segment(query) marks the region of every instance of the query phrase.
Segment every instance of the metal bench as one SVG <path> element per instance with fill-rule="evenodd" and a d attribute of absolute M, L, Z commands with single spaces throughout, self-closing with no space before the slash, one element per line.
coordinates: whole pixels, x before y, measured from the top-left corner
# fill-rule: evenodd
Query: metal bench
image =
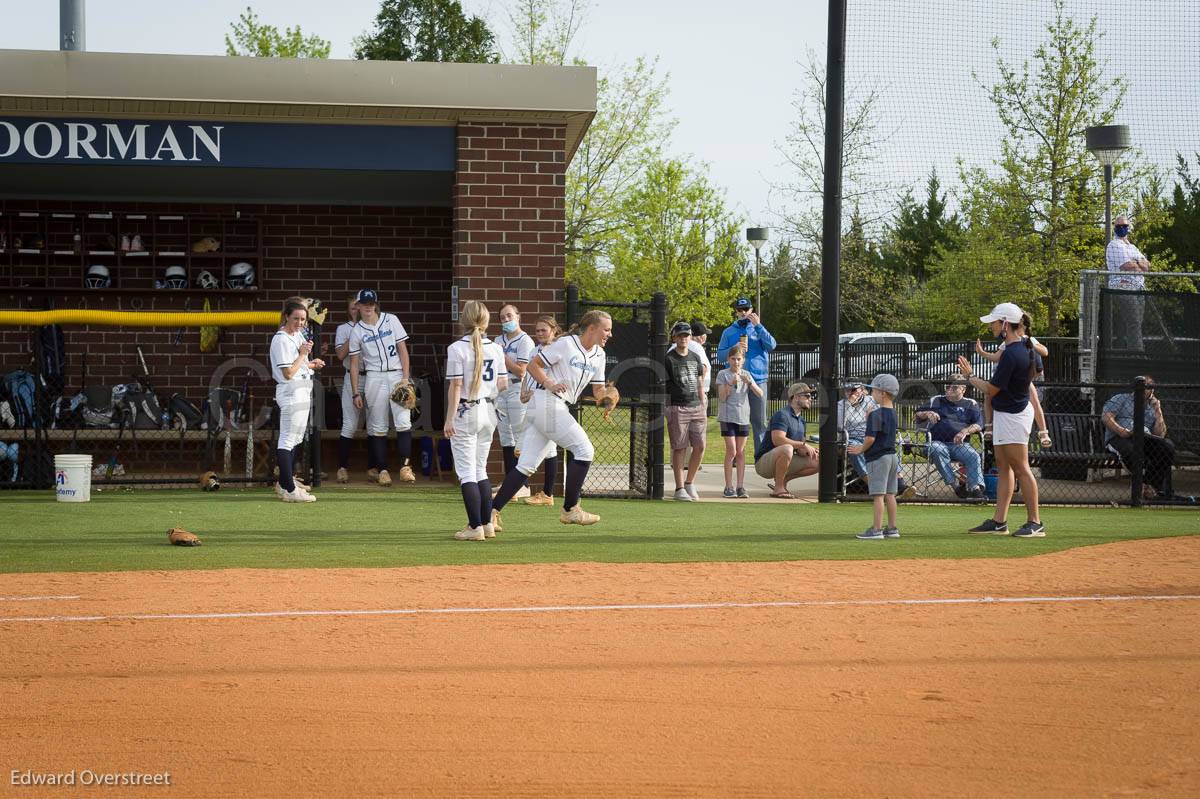
<path fill-rule="evenodd" d="M 1054 445 L 1049 449 L 1031 449 L 1029 456 L 1031 467 L 1040 468 L 1042 478 L 1050 479 L 1086 481 L 1092 469 L 1108 469 L 1119 470 L 1123 467 L 1120 458 L 1104 446 L 1104 426 L 1099 417 L 1091 414 L 1067 413 L 1046 413 L 1047 428 Z"/>

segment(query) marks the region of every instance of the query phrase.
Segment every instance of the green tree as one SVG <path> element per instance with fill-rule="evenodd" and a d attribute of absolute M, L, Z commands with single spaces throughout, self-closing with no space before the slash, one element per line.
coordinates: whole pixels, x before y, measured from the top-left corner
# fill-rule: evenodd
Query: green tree
<path fill-rule="evenodd" d="M 946 194 L 940 192 L 940 182 L 934 169 L 927 181 L 925 202 L 918 205 L 909 189 L 901 198 L 896 218 L 888 228 L 883 245 L 885 266 L 894 273 L 913 277 L 918 283 L 925 281 L 928 265 L 938 250 L 953 247 L 962 230 L 958 213 L 947 213 Z"/>
<path fill-rule="evenodd" d="M 729 319 L 729 308 L 736 297 L 748 290 L 752 281 L 745 268 L 748 253 L 739 236 L 741 221 L 728 211 L 722 194 L 700 171 L 677 159 L 662 159 L 649 164 L 641 181 L 626 195 L 622 207 L 623 224 L 615 231 L 607 254 L 612 269 L 600 271 L 592 289 L 605 292 L 605 298 L 621 301 L 644 300 L 658 290 L 667 293 L 673 318 L 710 320 L 719 324 Z"/>
<path fill-rule="evenodd" d="M 357 59 L 370 60 L 478 63 L 496 63 L 499 59 L 494 35 L 482 18 L 465 14 L 459 0 L 383 0 L 372 31 L 354 39 L 354 54 Z"/>
<path fill-rule="evenodd" d="M 590 0 L 514 0 L 508 11 L 512 42 L 512 58 L 516 63 L 562 65 L 570 63 L 572 43 L 583 25 L 590 7 Z"/>
<path fill-rule="evenodd" d="M 225 35 L 226 55 L 235 56 L 327 59 L 331 49 L 330 42 L 315 35 L 304 36 L 299 26 L 287 28 L 282 34 L 275 26 L 262 24 L 253 10 L 249 6 L 236 22 L 231 23 L 231 34 Z"/>
<path fill-rule="evenodd" d="M 1200 178 L 1192 175 L 1188 161 L 1179 153 L 1177 159 L 1177 181 L 1174 186 L 1170 201 L 1165 207 L 1165 216 L 1157 239 L 1146 237 L 1146 220 L 1142 219 L 1138 208 L 1133 221 L 1137 227 L 1139 247 L 1145 251 L 1157 268 L 1161 260 L 1172 254 L 1178 269 L 1190 271 L 1200 271 Z M 1200 167 L 1200 153 L 1195 153 L 1196 164 Z"/>
<path fill-rule="evenodd" d="M 939 251 L 924 302 L 919 303 L 922 318 L 930 322 L 951 313 L 965 317 L 945 330 L 963 333 L 978 329 L 973 317 L 959 310 L 1007 300 L 1019 303 L 1050 336 L 1058 334 L 1062 322 L 1076 314 L 1079 270 L 1103 265 L 1103 234 L 1097 222 L 1104 214 L 1099 168 L 1084 146 L 1085 128 L 1111 123 L 1125 95 L 1124 79 L 1108 79 L 1095 51 L 1102 36 L 1094 16 L 1087 25 L 1079 25 L 1065 13 L 1063 0 L 1055 0 L 1055 17 L 1029 63 L 1016 68 L 998 57 L 999 81 L 987 91 L 1006 132 L 996 170 L 962 166 L 963 212 L 968 224 L 961 249 Z M 1126 168 L 1117 188 L 1125 197 L 1146 173 L 1135 164 Z"/>

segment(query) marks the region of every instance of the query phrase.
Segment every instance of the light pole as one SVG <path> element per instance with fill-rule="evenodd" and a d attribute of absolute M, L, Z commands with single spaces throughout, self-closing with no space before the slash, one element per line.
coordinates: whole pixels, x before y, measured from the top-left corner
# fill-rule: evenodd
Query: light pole
<path fill-rule="evenodd" d="M 761 249 L 769 239 L 770 228 L 765 227 L 746 228 L 746 239 L 755 250 L 756 262 L 755 276 L 756 288 L 756 300 L 755 307 L 759 314 L 762 314 L 761 284 L 760 274 L 761 268 Z"/>
<path fill-rule="evenodd" d="M 1103 166 L 1105 187 L 1105 238 L 1106 246 L 1112 235 L 1111 222 L 1111 190 L 1113 174 L 1113 165 L 1123 152 L 1131 147 L 1128 125 L 1108 125 L 1089 127 L 1085 132 L 1087 148 Z"/>

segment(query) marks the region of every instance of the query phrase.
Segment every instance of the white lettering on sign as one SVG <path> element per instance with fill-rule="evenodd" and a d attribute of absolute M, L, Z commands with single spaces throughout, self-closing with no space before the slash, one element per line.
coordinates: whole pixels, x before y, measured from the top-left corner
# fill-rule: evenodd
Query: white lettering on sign
<path fill-rule="evenodd" d="M 0 159 L 27 156 L 40 160 L 58 159 L 80 161 L 118 160 L 122 161 L 221 162 L 221 135 L 224 125 L 167 125 L 152 131 L 149 124 L 134 124 L 123 127 L 116 123 L 61 122 L 38 120 L 26 125 L 0 120 Z"/>

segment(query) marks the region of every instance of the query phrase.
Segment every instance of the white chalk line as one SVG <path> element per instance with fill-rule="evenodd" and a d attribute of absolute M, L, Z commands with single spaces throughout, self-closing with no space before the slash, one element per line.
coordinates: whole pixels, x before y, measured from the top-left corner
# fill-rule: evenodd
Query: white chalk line
<path fill-rule="evenodd" d="M 81 598 L 79 595 L 47 595 L 45 596 L 0 596 L 0 601 L 7 601 L 11 602 L 22 601 L 47 601 L 70 600 L 77 600 Z"/>
<path fill-rule="evenodd" d="M 1109 595 L 1087 596 L 969 597 L 934 599 L 816 600 L 747 602 L 575 605 L 493 607 L 297 610 L 155 614 L 65 615 L 19 617 L 0 617 L 0 623 L 21 622 L 69 622 L 256 619 L 320 617 L 401 616 L 483 614 L 564 613 L 641 610 L 646 611 L 744 609 L 861 606 L 899 606 L 1111 602 L 1199 600 L 1200 595 Z"/>

